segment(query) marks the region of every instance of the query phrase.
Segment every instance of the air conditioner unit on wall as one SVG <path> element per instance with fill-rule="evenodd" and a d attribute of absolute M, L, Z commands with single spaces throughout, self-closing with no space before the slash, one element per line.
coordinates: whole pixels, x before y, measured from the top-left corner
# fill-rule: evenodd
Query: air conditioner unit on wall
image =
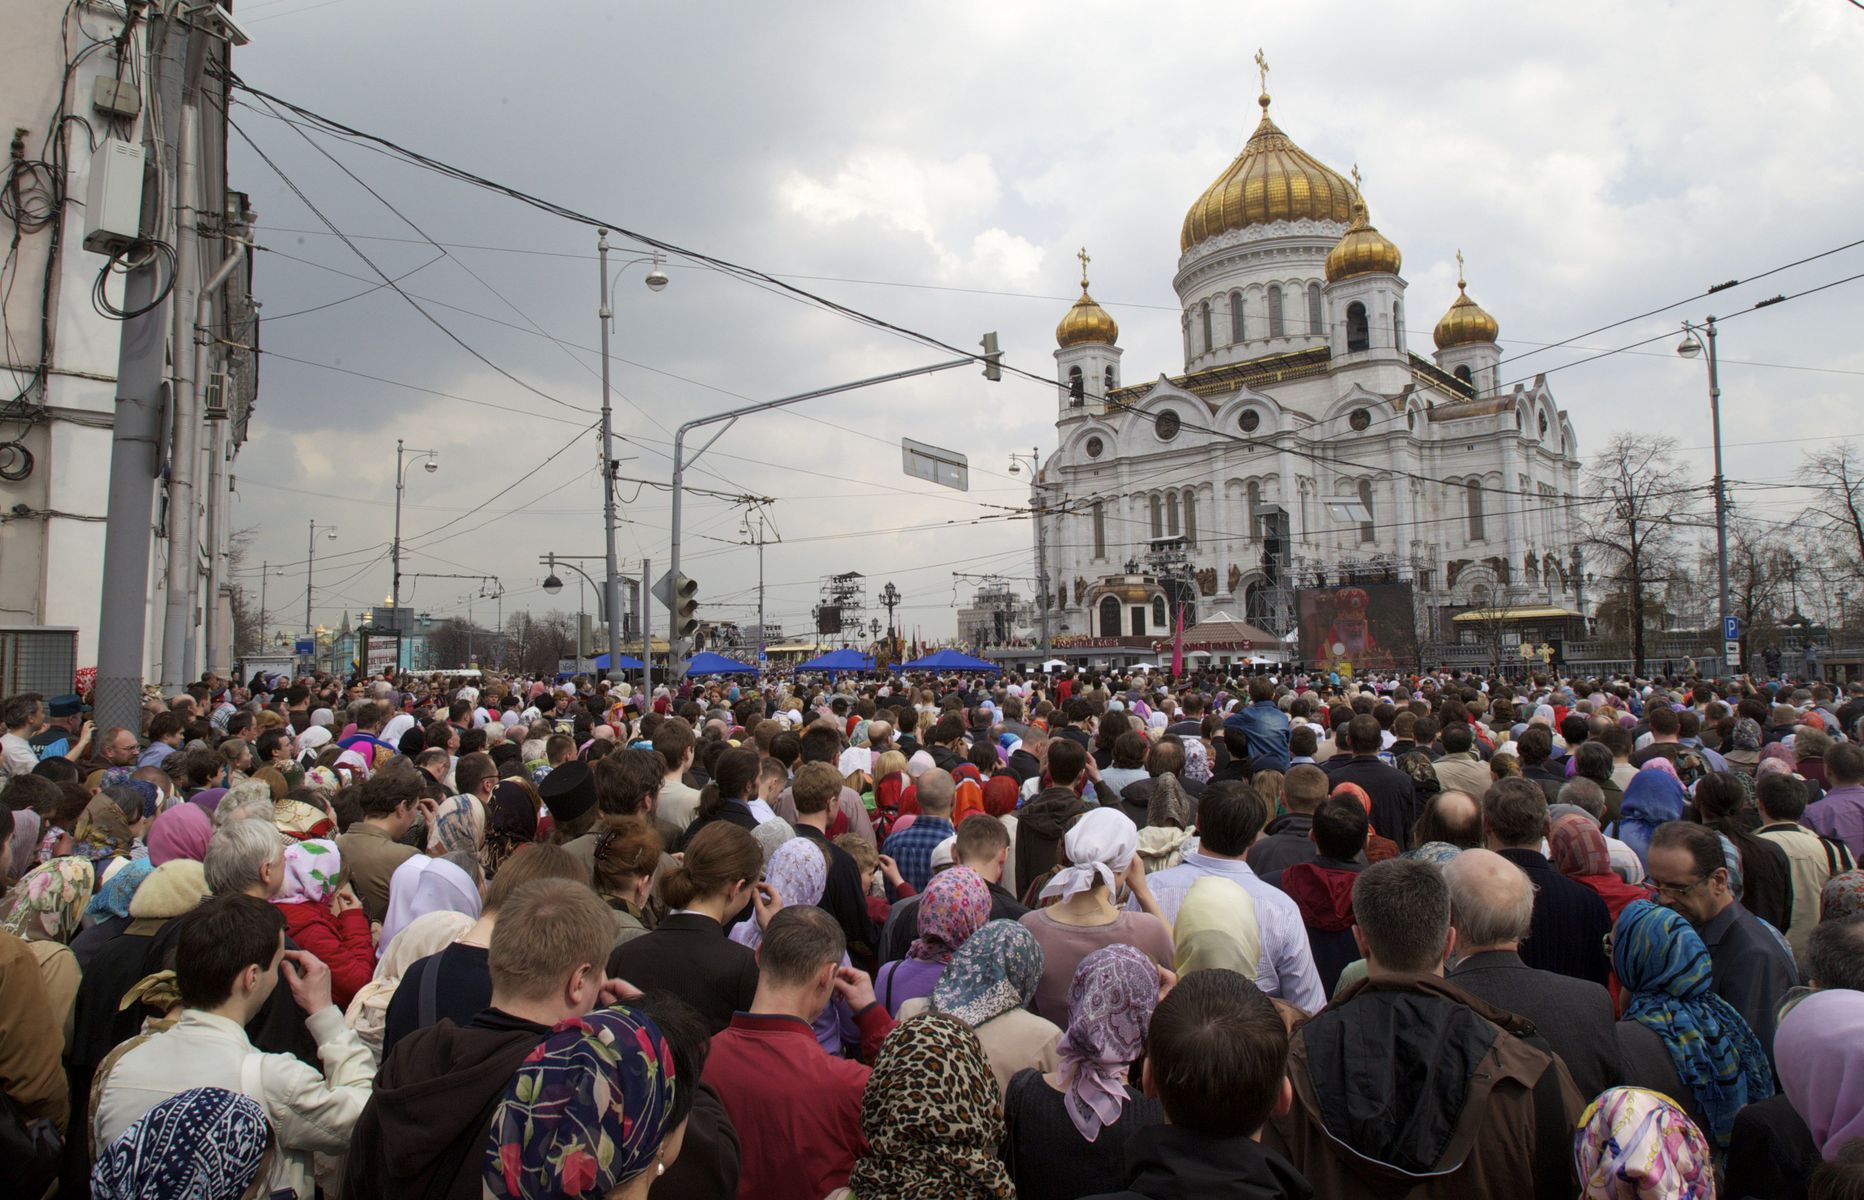
<path fill-rule="evenodd" d="M 203 388 L 203 417 L 207 420 L 224 420 L 229 416 L 228 401 L 229 377 L 226 371 L 218 371 L 209 373 Z"/>

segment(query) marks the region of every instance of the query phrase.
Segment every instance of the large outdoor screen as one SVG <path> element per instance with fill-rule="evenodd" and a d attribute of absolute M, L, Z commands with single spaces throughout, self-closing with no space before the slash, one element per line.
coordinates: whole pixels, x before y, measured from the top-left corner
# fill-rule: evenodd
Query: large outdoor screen
<path fill-rule="evenodd" d="M 1300 655 L 1309 663 L 1328 671 L 1349 667 L 1352 671 L 1414 669 L 1419 661 L 1411 583 L 1381 583 L 1298 589 L 1297 598 Z"/>

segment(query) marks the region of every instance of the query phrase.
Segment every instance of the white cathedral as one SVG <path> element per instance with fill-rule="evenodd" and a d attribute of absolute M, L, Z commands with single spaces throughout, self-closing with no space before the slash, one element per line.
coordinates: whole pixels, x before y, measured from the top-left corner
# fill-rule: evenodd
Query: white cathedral
<path fill-rule="evenodd" d="M 1163 551 L 1195 585 L 1195 617 L 1226 611 L 1281 634 L 1288 627 L 1290 588 L 1355 579 L 1412 582 L 1420 636 L 1450 639 L 1449 615 L 1479 606 L 1580 610 L 1571 517 L 1581 467 L 1573 427 L 1542 378 L 1501 387 L 1497 321 L 1468 296 L 1459 261 L 1458 296 L 1434 328 L 1435 351 L 1428 359 L 1407 347 L 1402 253 L 1373 226 L 1357 186 L 1298 147 L 1270 118 L 1265 74 L 1261 121 L 1241 152 L 1191 206 L 1184 220 L 1174 285 L 1183 306 L 1184 373 L 1125 384 L 1116 321 L 1089 296 L 1084 251 L 1082 294 L 1057 326 L 1058 446 L 1042 470 L 1052 629 L 1060 642 L 1169 635 L 1164 586 L 1146 562 Z"/>

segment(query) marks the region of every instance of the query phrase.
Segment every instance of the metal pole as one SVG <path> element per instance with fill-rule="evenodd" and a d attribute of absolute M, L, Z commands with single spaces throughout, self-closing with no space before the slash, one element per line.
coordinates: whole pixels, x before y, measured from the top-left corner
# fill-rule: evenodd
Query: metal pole
<path fill-rule="evenodd" d="M 313 519 L 309 524 L 310 531 L 307 558 L 305 614 L 305 636 L 313 640 L 313 665 L 315 662 L 315 627 L 312 622 L 312 601 L 315 553 L 315 537 L 316 527 Z"/>
<path fill-rule="evenodd" d="M 205 634 L 205 668 L 218 672 L 230 665 L 220 661 L 225 647 L 219 615 L 222 518 L 226 495 L 223 483 L 226 426 L 231 417 L 230 411 L 210 423 L 206 508 L 207 573 L 204 585 L 196 572 L 189 575 L 195 594 L 205 593 L 202 624 Z M 244 259 L 247 244 L 239 237 L 229 237 L 233 248 L 198 294 L 194 332 L 194 367 L 191 385 L 197 396 L 195 407 L 200 412 L 199 395 L 207 369 L 209 344 L 212 340 L 212 299 Z M 193 639 L 190 635 L 188 658 L 193 661 Z M 222 405 L 230 405 L 231 397 L 223 394 Z M 190 600 L 190 611 L 198 606 Z"/>
<path fill-rule="evenodd" d="M 1032 507 L 1035 526 L 1037 563 L 1037 598 L 1039 613 L 1039 629 L 1041 661 L 1046 663 L 1050 656 L 1050 622 L 1047 566 L 1046 561 L 1045 518 L 1042 486 L 1039 476 L 1039 447 L 1032 450 Z"/>
<path fill-rule="evenodd" d="M 605 229 L 598 229 L 600 272 L 599 314 L 602 382 L 601 425 L 601 485 L 603 489 L 606 570 L 604 588 L 608 630 L 608 652 L 611 672 L 617 672 L 621 646 L 618 563 L 612 445 L 612 416 L 610 370 L 610 331 L 612 316 L 608 295 L 608 243 Z"/>
<path fill-rule="evenodd" d="M 639 611 L 641 626 L 641 660 L 643 664 L 643 690 L 651 690 L 651 605 L 648 600 L 652 577 L 650 560 L 643 558 L 642 562 L 639 598 Z M 643 713 L 647 702 L 644 695 L 643 702 Z"/>
<path fill-rule="evenodd" d="M 1720 618 L 1724 634 L 1730 613 L 1727 547 L 1726 494 L 1723 470 L 1722 444 L 1719 405 L 1720 395 L 1716 341 L 1717 333 L 1715 320 L 1711 315 L 1706 322 L 1708 345 L 1708 363 L 1714 456 L 1714 478 Z M 1739 663 L 1728 663 L 1733 668 Z"/>
<path fill-rule="evenodd" d="M 767 640 L 765 626 L 766 615 L 765 606 L 765 558 L 764 519 L 761 508 L 758 513 L 759 528 L 757 545 L 758 549 L 758 626 L 759 630 L 757 666 L 760 678 L 763 670 Z"/>
<path fill-rule="evenodd" d="M 980 360 L 978 355 L 922 366 L 782 397 L 708 415 L 682 424 L 675 433 L 671 487 L 670 553 L 669 578 L 676 584 L 680 578 L 684 473 L 689 463 L 684 454 L 685 436 L 693 430 L 709 425 L 723 423 L 727 428 L 740 417 L 783 407 L 803 401 L 970 365 Z M 669 650 L 668 679 L 677 679 L 684 668 L 684 656 L 673 621 L 677 617 L 678 595 L 670 593 L 668 599 L 669 623 Z M 725 430 L 720 428 L 691 458 L 694 463 Z"/>
<path fill-rule="evenodd" d="M 260 648 L 264 646 L 265 642 L 266 608 L 266 596 L 269 578 L 269 563 L 262 562 L 261 595 L 261 607 L 259 617 Z"/>
<path fill-rule="evenodd" d="M 173 385 L 171 390 L 172 434 L 168 490 L 168 567 L 165 593 L 160 680 L 166 690 L 184 687 L 191 669 L 187 647 L 194 616 L 190 606 L 191 579 L 198 566 L 198 519 L 195 482 L 199 463 L 199 407 L 192 377 L 194 359 L 181 349 L 192 329 L 186 323 L 198 285 L 198 213 L 196 206 L 199 141 L 198 77 L 189 75 L 183 91 L 176 192 Z"/>
<path fill-rule="evenodd" d="M 401 576 L 401 513 L 402 499 L 405 486 L 405 475 L 402 469 L 404 441 L 398 438 L 396 446 L 397 452 L 397 474 L 394 517 L 394 534 L 391 548 L 392 568 L 392 587 L 391 591 L 392 607 L 399 609 L 399 584 Z"/>

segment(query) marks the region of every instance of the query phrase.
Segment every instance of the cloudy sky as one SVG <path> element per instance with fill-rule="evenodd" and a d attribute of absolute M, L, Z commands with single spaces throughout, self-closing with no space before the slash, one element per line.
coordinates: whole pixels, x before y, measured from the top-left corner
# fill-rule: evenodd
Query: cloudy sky
<path fill-rule="evenodd" d="M 1674 356 L 1671 338 L 1583 365 L 1567 365 L 1677 327 L 1864 272 L 1864 245 L 1547 351 L 1539 348 L 1864 237 L 1864 144 L 1855 127 L 1864 12 L 1847 0 L 1557 5 L 964 3 L 906 5 L 303 0 L 254 0 L 237 8 L 254 37 L 234 66 L 251 85 L 450 163 L 659 238 L 780 275 L 843 303 L 965 347 L 995 328 L 1011 363 L 1052 371 L 1053 326 L 1075 294 L 1076 248 L 1089 247 L 1095 296 L 1119 318 L 1127 381 L 1183 369 L 1173 276 L 1183 211 L 1238 150 L 1257 120 L 1255 50 L 1266 49 L 1277 122 L 1307 150 L 1342 171 L 1358 162 L 1375 223 L 1403 249 L 1415 345 L 1454 296 L 1455 250 L 1466 253 L 1471 292 L 1501 323 L 1505 381 L 1545 369 L 1587 452 L 1624 428 L 1675 433 L 1693 474 L 1709 476 L 1705 368 Z M 234 180 L 260 212 L 257 288 L 267 318 L 260 409 L 239 463 L 237 525 L 253 527 L 252 559 L 291 563 L 267 588 L 271 608 L 302 613 L 307 520 L 338 525 L 338 540 L 319 539 L 317 621 L 380 602 L 388 587 L 396 438 L 440 452 L 438 472 L 412 471 L 404 513 L 405 571 L 497 575 L 506 611 L 576 607 L 540 590 L 540 553 L 601 554 L 595 439 L 575 440 L 600 403 L 594 231 L 283 122 L 248 98 L 232 116 L 317 208 L 483 362 L 396 295 L 234 134 Z M 801 631 L 823 575 L 853 570 L 901 588 L 905 624 L 951 633 L 956 571 L 1000 573 L 1033 587 L 1029 523 L 1002 517 L 1029 494 L 1008 453 L 1054 447 L 1052 391 L 963 369 L 740 421 L 701 462 L 695 486 L 777 497 L 767 568 L 770 619 Z M 665 481 L 672 428 L 717 409 L 939 360 L 942 354 L 678 259 L 659 295 L 629 266 L 617 286 L 614 376 L 622 474 Z M 1805 449 L 1863 432 L 1863 279 L 1729 321 L 1721 337 L 1727 469 L 1744 512 L 1784 522 L 1804 504 L 1789 485 Z M 695 496 L 686 507 L 687 563 L 714 618 L 753 619 L 757 568 L 739 506 Z M 666 491 L 626 484 L 620 545 L 627 566 L 668 557 Z M 967 453 L 972 490 L 952 492 L 901 475 L 902 435 Z M 474 583 L 411 579 L 406 603 L 439 616 L 463 612 Z"/>

